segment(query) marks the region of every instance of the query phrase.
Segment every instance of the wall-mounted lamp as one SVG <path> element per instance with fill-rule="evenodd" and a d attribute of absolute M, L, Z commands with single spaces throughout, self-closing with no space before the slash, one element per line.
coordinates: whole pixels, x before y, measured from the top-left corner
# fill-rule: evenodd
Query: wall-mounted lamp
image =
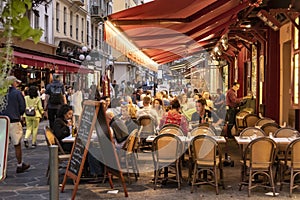
<path fill-rule="evenodd" d="M 271 15 L 265 10 L 260 10 L 257 14 L 257 18 L 258 16 L 261 20 L 275 31 L 279 30 L 279 29 L 281 26 L 282 25 L 278 22 L 276 18 Z"/>
<path fill-rule="evenodd" d="M 21 64 L 21 67 L 25 69 L 28 68 L 28 65 L 24 64 Z"/>

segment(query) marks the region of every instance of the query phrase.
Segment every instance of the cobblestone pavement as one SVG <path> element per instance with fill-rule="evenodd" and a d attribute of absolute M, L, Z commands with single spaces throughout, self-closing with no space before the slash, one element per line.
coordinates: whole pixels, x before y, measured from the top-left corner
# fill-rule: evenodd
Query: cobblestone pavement
<path fill-rule="evenodd" d="M 230 199 L 291 199 L 288 195 L 288 189 L 286 185 L 277 197 L 272 197 L 265 195 L 268 190 L 258 188 L 252 190 L 252 196 L 248 198 L 246 187 L 241 192 L 238 185 L 240 177 L 239 152 L 237 144 L 232 140 L 222 150 L 229 153 L 235 162 L 235 167 L 224 167 L 225 190 L 220 187 L 219 195 L 215 195 L 215 189 L 210 186 L 206 186 L 196 187 L 194 193 L 190 193 L 190 187 L 185 179 L 182 185 L 182 189 L 178 191 L 176 183 L 167 182 L 167 185 L 160 186 L 154 191 L 152 180 L 153 176 L 151 172 L 141 174 L 138 181 L 127 185 L 129 197 L 125 198 L 122 187 L 117 178 L 114 178 L 114 189 L 120 191 L 116 194 L 110 194 L 106 192 L 111 191 L 108 183 L 97 183 L 91 184 L 86 181 L 81 181 L 77 192 L 76 199 L 127 199 L 127 200 L 136 199 L 154 200 L 160 199 L 169 200 L 178 199 L 221 199 L 223 200 Z M 7 200 L 13 200 L 26 199 L 35 200 L 49 199 L 49 185 L 47 185 L 46 171 L 48 164 L 48 148 L 43 133 L 43 128 L 47 122 L 41 122 L 38 137 L 38 145 L 36 149 L 25 149 L 23 146 L 23 160 L 31 164 L 30 169 L 24 173 L 16 174 L 16 160 L 14 154 L 14 150 L 12 145 L 9 146 L 9 150 L 7 172 L 7 176 L 5 180 L 0 183 L 0 199 Z M 64 193 L 59 193 L 59 199 L 71 199 L 72 192 L 74 186 L 71 180 L 68 180 Z M 300 193 L 298 189 L 295 189 L 292 199 L 300 199 Z M 185 168 L 182 176 L 186 177 L 187 171 Z"/>

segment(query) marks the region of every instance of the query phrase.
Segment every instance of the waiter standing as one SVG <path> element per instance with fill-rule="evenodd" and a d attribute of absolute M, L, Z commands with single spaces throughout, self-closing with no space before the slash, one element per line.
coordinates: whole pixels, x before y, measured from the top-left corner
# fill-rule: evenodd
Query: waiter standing
<path fill-rule="evenodd" d="M 234 82 L 231 89 L 228 90 L 226 94 L 226 106 L 228 106 L 227 115 L 228 124 L 227 135 L 230 138 L 232 138 L 231 130 L 235 124 L 235 121 L 236 115 L 239 111 L 239 107 L 244 98 L 248 98 L 247 97 L 239 98 L 237 98 L 237 91 L 239 90 L 240 86 L 240 84 L 236 82 Z"/>

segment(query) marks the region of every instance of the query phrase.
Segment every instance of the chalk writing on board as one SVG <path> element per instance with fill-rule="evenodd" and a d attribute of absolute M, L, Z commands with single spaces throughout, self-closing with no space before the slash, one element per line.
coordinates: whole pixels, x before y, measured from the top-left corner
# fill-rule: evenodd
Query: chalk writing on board
<path fill-rule="evenodd" d="M 84 152 L 85 146 L 79 138 L 77 138 L 75 142 L 76 142 L 73 153 L 71 159 L 70 163 L 69 170 L 70 171 L 76 175 L 78 175 L 78 173 L 80 166 L 82 162 L 82 156 Z"/>

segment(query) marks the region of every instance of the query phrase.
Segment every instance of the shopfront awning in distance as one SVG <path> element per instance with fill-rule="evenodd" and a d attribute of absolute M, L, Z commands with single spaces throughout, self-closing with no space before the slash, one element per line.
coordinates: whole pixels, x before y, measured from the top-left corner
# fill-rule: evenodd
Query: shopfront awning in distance
<path fill-rule="evenodd" d="M 22 52 L 15 51 L 13 52 L 14 58 L 14 63 L 19 64 L 24 64 L 30 66 L 34 66 L 44 68 L 48 68 L 56 70 L 58 72 L 62 72 L 81 73 L 93 73 L 93 70 L 87 68 L 87 67 L 73 63 L 63 60 L 56 59 L 37 55 L 30 54 Z"/>
<path fill-rule="evenodd" d="M 204 51 L 210 51 L 219 41 L 222 35 L 226 34 L 230 25 L 236 22 L 238 13 L 242 10 L 255 4 L 250 4 L 250 0 L 156 0 L 151 2 L 122 11 L 108 16 L 105 22 L 105 39 L 110 45 L 118 50 L 131 59 L 155 71 L 158 65 L 163 64 Z M 257 3 L 252 0 L 251 3 Z"/>

